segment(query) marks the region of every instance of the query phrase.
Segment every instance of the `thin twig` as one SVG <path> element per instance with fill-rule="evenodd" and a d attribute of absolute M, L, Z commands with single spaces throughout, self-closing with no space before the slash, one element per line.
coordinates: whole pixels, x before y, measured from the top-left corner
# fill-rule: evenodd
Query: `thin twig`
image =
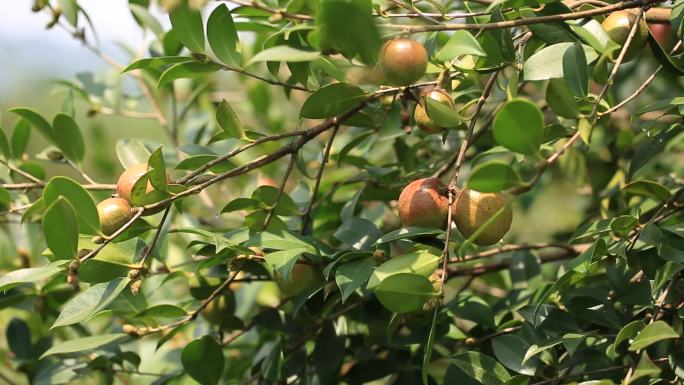
<path fill-rule="evenodd" d="M 136 208 L 134 214 L 131 219 L 110 236 L 104 239 L 102 243 L 98 245 L 98 247 L 79 258 L 79 262 L 82 263 L 94 257 L 105 247 L 110 243 L 118 236 L 128 229 L 137 219 L 141 217 L 144 211 L 140 208 Z"/>
<path fill-rule="evenodd" d="M 298 152 L 295 152 L 290 155 L 290 159 L 286 170 L 280 185 L 277 192 L 273 205 L 269 210 L 264 221 L 263 230 L 267 229 L 268 226 L 276 210 L 282 196 L 284 192 L 285 186 L 293 169 L 296 159 Z"/>
<path fill-rule="evenodd" d="M 3 188 L 7 190 L 26 190 L 39 189 L 45 187 L 45 182 L 41 182 L 37 183 L 36 182 L 28 183 L 8 183 L 0 184 L 0 188 Z M 113 184 L 84 184 L 80 186 L 87 190 L 98 190 L 102 191 L 115 190 L 117 185 Z"/>
<path fill-rule="evenodd" d="M 301 233 L 306 234 L 310 232 L 309 225 L 311 215 L 313 206 L 316 199 L 326 164 L 328 163 L 330 151 L 331 151 L 332 145 L 340 126 L 337 123 L 334 128 L 330 138 L 327 143 L 319 169 L 317 174 L 313 191 L 305 212 L 302 219 Z"/>
<path fill-rule="evenodd" d="M 161 219 L 151 243 L 147 246 L 139 264 L 138 263 L 139 268 L 144 268 L 148 258 L 152 253 L 160 237 L 163 227 L 173 205 L 169 205 L 164 211 L 163 215 Z"/>

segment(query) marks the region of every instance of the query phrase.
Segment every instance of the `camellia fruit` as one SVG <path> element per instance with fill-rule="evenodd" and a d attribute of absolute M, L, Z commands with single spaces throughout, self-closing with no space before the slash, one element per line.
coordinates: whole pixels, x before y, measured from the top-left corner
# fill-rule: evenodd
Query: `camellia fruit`
<path fill-rule="evenodd" d="M 138 180 L 149 171 L 147 163 L 140 163 L 126 169 L 120 176 L 117 182 L 117 193 L 119 197 L 124 199 L 131 203 L 131 198 L 132 190 Z M 158 213 L 165 208 L 162 206 L 150 211 L 146 210 L 145 214 L 151 214 Z M 146 192 L 147 193 L 154 191 L 153 185 L 148 181 Z M 168 173 L 166 174 L 167 183 L 172 181 Z"/>
<path fill-rule="evenodd" d="M 133 218 L 133 212 L 131 206 L 127 200 L 120 198 L 109 198 L 104 200 L 97 205 L 97 209 L 100 223 L 100 227 L 103 234 L 110 236 Z"/>
<path fill-rule="evenodd" d="M 655 39 L 664 50 L 668 52 L 672 50 L 678 40 L 676 35 L 670 24 L 656 23 L 649 23 L 648 25 L 650 30 L 652 34 Z"/>
<path fill-rule="evenodd" d="M 455 105 L 450 95 L 445 89 L 437 88 L 423 94 L 420 103 L 416 105 L 414 112 L 414 119 L 418 127 L 426 133 L 432 134 L 441 132 L 443 128 L 440 126 L 429 117 L 427 113 L 426 99 L 429 98 L 453 109 L 455 109 Z"/>
<path fill-rule="evenodd" d="M 448 209 L 448 199 L 444 194 L 446 187 L 438 178 L 424 178 L 412 182 L 403 189 L 398 200 L 398 212 L 403 227 L 408 227 L 415 226 L 419 227 L 440 228 L 444 227 L 447 221 Z"/>
<path fill-rule="evenodd" d="M 473 242 L 478 245 L 485 246 L 494 244 L 500 240 L 510 229 L 512 221 L 512 211 L 508 203 L 508 199 L 504 193 L 485 193 L 467 189 L 462 189 L 457 196 L 452 209 L 454 221 L 459 231 L 465 238 L 469 238 L 493 216 L 503 209 L 503 211 L 485 228 L 481 232 Z"/>
<path fill-rule="evenodd" d="M 309 264 L 297 263 L 293 267 L 286 281 L 277 272 L 273 272 L 275 282 L 283 295 L 287 297 L 292 297 L 297 295 L 317 283 L 322 282 L 322 273 L 315 267 Z"/>
<path fill-rule="evenodd" d="M 625 43 L 632 27 L 637 19 L 637 15 L 629 11 L 623 10 L 612 13 L 606 17 L 602 24 L 603 28 L 614 42 L 621 46 Z M 639 22 L 636 33 L 624 57 L 624 62 L 628 62 L 637 56 L 644 48 L 648 40 L 648 27 L 643 18 Z"/>
<path fill-rule="evenodd" d="M 423 45 L 412 39 L 395 39 L 385 43 L 380 53 L 379 62 L 385 78 L 389 83 L 399 86 L 407 86 L 412 84 L 418 80 L 424 75 L 427 68 L 428 58 L 427 52 Z"/>

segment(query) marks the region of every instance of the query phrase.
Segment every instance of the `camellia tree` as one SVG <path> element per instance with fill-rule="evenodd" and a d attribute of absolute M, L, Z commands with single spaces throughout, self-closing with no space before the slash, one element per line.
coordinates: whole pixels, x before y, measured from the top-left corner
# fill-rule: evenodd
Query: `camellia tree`
<path fill-rule="evenodd" d="M 89 12 L 74 0 L 36 0 L 33 11 L 52 15 L 48 28 L 64 29 L 113 68 L 104 74 L 65 79 L 56 85 L 61 107 L 43 112 L 38 94 L 33 105 L 8 108 L 0 138 L 2 227 L 0 267 L 0 321 L 6 338 L 0 341 L 0 383 L 15 384 L 516 384 L 677 384 L 684 380 L 684 133 L 681 124 L 684 60 L 680 57 L 684 6 L 655 0 L 579 1 L 291 0 L 167 1 L 129 0 L 130 13 L 145 34 L 141 46 L 128 48 L 129 60 L 119 63 L 100 48 Z M 131 130 L 109 134 L 119 140 L 108 142 L 93 122 L 112 121 Z"/>

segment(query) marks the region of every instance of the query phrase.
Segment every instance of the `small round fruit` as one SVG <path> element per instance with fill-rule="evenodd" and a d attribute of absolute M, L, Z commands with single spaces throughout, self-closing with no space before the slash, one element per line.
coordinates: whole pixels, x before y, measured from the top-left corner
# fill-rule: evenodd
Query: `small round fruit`
<path fill-rule="evenodd" d="M 446 187 L 438 178 L 424 178 L 412 182 L 403 189 L 398 200 L 398 212 L 403 227 L 409 227 L 413 226 L 435 228 L 442 228 L 446 223 L 448 212 L 448 198 L 442 194 Z"/>
<path fill-rule="evenodd" d="M 648 25 L 651 32 L 656 41 L 659 43 L 662 48 L 668 52 L 673 49 L 678 39 L 670 24 L 654 23 L 649 23 Z"/>
<path fill-rule="evenodd" d="M 503 212 L 499 213 L 498 217 L 484 229 L 474 241 L 476 245 L 486 246 L 494 244 L 500 240 L 509 230 L 512 222 L 512 211 L 508 203 L 508 199 L 504 193 L 484 193 L 468 189 L 464 189 L 459 192 L 454 203 L 453 210 L 453 217 L 456 225 L 463 237 L 468 238 L 471 236 L 503 207 Z"/>
<path fill-rule="evenodd" d="M 441 89 L 435 89 L 423 94 L 421 99 L 421 103 L 417 104 L 414 113 L 414 119 L 418 127 L 426 133 L 429 134 L 440 133 L 444 129 L 440 126 L 429 117 L 426 110 L 426 103 L 425 99 L 429 98 L 453 109 L 455 109 L 455 105 L 449 93 L 445 90 L 440 88 Z"/>
<path fill-rule="evenodd" d="M 287 280 L 284 280 L 278 273 L 274 271 L 274 279 L 282 294 L 287 297 L 292 297 L 299 294 L 311 286 L 322 281 L 322 274 L 317 268 L 311 265 L 296 263 L 293 267 Z"/>
<path fill-rule="evenodd" d="M 380 66 L 387 81 L 398 86 L 407 86 L 412 84 L 418 80 L 424 75 L 427 68 L 428 56 L 426 49 L 421 44 L 414 40 L 410 39 L 395 39 L 385 43 L 381 51 L 379 59 Z"/>
<path fill-rule="evenodd" d="M 602 24 L 603 28 L 614 42 L 621 46 L 625 43 L 632 27 L 637 19 L 637 15 L 631 11 L 621 10 L 613 13 L 606 17 Z M 642 18 L 639 23 L 636 33 L 624 57 L 624 62 L 628 62 L 638 56 L 644 48 L 648 39 L 648 27 L 646 23 Z M 616 51 L 615 55 L 619 54 Z"/>
<path fill-rule="evenodd" d="M 148 167 L 147 163 L 140 163 L 127 168 L 120 176 L 117 182 L 117 192 L 118 196 L 130 202 L 131 200 L 131 192 L 136 182 L 144 175 L 148 172 Z M 151 192 L 155 189 L 149 181 L 147 185 L 146 194 Z M 167 173 L 167 182 L 172 181 Z"/>
<path fill-rule="evenodd" d="M 227 315 L 232 315 L 235 311 L 235 306 L 236 302 L 234 293 L 230 290 L 225 290 L 225 291 L 212 300 L 207 306 L 202 313 L 205 319 L 211 324 L 220 325 Z"/>
<path fill-rule="evenodd" d="M 102 233 L 108 236 L 113 234 L 125 224 L 131 220 L 133 216 L 133 212 L 129 202 L 124 199 L 118 198 L 109 198 L 104 200 L 97 205 L 97 209 L 100 222 L 100 226 Z"/>

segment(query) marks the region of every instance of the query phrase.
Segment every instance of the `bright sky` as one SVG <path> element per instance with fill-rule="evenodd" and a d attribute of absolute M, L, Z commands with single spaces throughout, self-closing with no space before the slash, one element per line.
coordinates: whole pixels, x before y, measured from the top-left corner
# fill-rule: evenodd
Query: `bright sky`
<path fill-rule="evenodd" d="M 40 72 L 47 72 L 50 77 L 72 78 L 75 73 L 103 68 L 102 62 L 59 26 L 47 31 L 44 26 L 52 19 L 47 11 L 36 13 L 31 12 L 32 0 L 13 0 L 4 5 L 3 10 L 0 14 L 0 93 Z M 79 4 L 86 10 L 96 27 L 105 52 L 124 61 L 125 56 L 115 42 L 123 43 L 130 46 L 137 46 L 141 38 L 141 31 L 130 15 L 127 0 L 79 0 Z M 165 25 L 169 22 L 165 14 L 158 17 Z"/>

